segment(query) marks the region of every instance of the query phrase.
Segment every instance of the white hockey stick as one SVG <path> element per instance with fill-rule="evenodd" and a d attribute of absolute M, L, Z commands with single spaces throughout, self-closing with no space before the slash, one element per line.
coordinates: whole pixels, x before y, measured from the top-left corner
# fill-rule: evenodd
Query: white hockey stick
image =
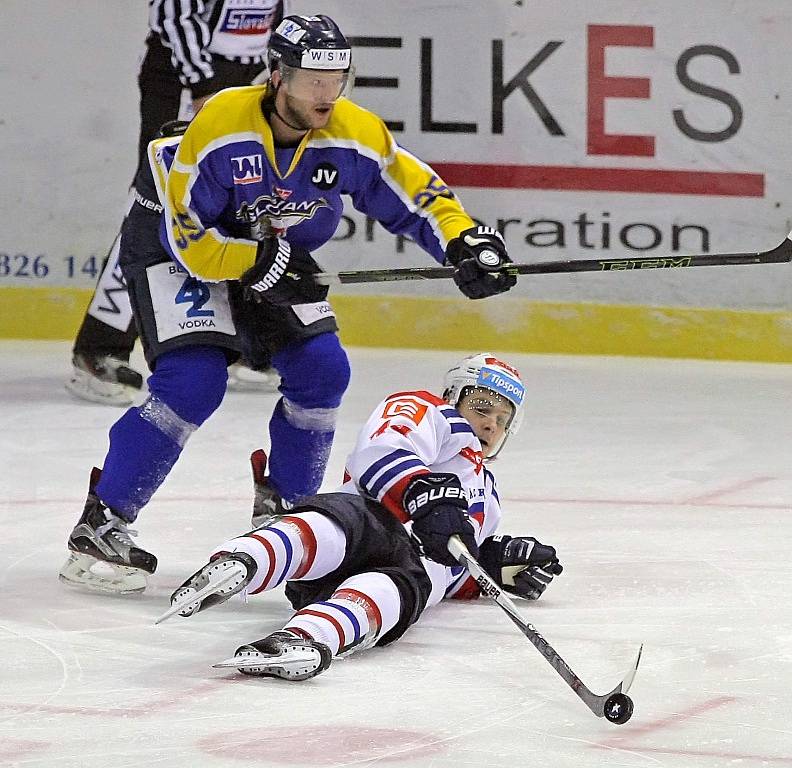
<path fill-rule="evenodd" d="M 627 693 L 633 682 L 640 660 L 643 646 L 640 647 L 636 658 L 623 680 L 609 693 L 602 695 L 594 694 L 580 679 L 538 631 L 535 627 L 523 618 L 512 601 L 497 584 L 481 567 L 471 554 L 458 536 L 452 536 L 448 543 L 448 549 L 459 562 L 466 567 L 478 585 L 483 595 L 491 597 L 551 665 L 562 678 L 594 714 L 617 724 L 623 724 L 629 720 L 633 711 L 633 703 Z"/>

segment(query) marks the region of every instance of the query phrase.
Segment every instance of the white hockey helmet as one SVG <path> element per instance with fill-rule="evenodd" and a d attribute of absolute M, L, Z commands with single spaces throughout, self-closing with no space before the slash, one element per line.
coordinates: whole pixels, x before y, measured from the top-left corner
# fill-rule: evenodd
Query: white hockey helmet
<path fill-rule="evenodd" d="M 525 390 L 518 371 L 511 366 L 488 353 L 478 353 L 464 358 L 446 373 L 444 383 L 444 398 L 451 404 L 456 406 L 468 387 L 487 389 L 506 399 L 514 407 L 514 413 L 506 429 L 507 436 L 517 432 L 524 418 L 523 406 Z"/>

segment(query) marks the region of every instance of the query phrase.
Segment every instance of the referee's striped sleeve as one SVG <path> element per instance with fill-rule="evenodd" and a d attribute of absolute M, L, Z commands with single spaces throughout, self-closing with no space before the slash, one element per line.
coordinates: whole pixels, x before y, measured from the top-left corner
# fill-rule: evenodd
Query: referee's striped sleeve
<path fill-rule="evenodd" d="M 150 27 L 171 51 L 172 61 L 179 74 L 180 81 L 187 87 L 212 78 L 214 74 L 210 54 L 207 49 L 210 42 L 210 30 L 203 16 L 206 9 L 204 0 L 150 0 L 149 19 Z"/>

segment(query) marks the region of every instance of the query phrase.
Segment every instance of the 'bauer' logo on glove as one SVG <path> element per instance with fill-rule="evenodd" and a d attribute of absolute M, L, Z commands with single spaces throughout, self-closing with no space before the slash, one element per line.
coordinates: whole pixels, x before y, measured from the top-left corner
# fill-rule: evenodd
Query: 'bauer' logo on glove
<path fill-rule="evenodd" d="M 443 500 L 465 500 L 466 496 L 464 491 L 461 487 L 457 487 L 444 485 L 424 491 L 411 498 L 406 505 L 406 511 L 412 516 L 420 508 L 432 502 Z M 467 507 L 466 500 L 464 506 Z"/>
<path fill-rule="evenodd" d="M 402 501 L 403 506 L 413 520 L 412 534 L 422 555 L 448 566 L 456 565 L 457 561 L 448 550 L 448 541 L 453 534 L 459 536 L 474 558 L 478 552 L 474 527 L 467 513 L 468 505 L 466 492 L 456 475 L 449 473 L 422 473 L 412 479 L 403 492 Z"/>

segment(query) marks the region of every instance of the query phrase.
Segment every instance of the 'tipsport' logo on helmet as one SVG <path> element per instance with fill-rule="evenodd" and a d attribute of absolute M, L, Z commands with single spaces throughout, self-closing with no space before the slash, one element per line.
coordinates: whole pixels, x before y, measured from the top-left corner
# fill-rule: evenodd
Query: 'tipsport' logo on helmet
<path fill-rule="evenodd" d="M 483 387 L 490 389 L 502 395 L 518 405 L 521 405 L 524 397 L 524 387 L 522 383 L 505 375 L 500 372 L 490 368 L 482 367 L 478 377 L 477 385 Z"/>

